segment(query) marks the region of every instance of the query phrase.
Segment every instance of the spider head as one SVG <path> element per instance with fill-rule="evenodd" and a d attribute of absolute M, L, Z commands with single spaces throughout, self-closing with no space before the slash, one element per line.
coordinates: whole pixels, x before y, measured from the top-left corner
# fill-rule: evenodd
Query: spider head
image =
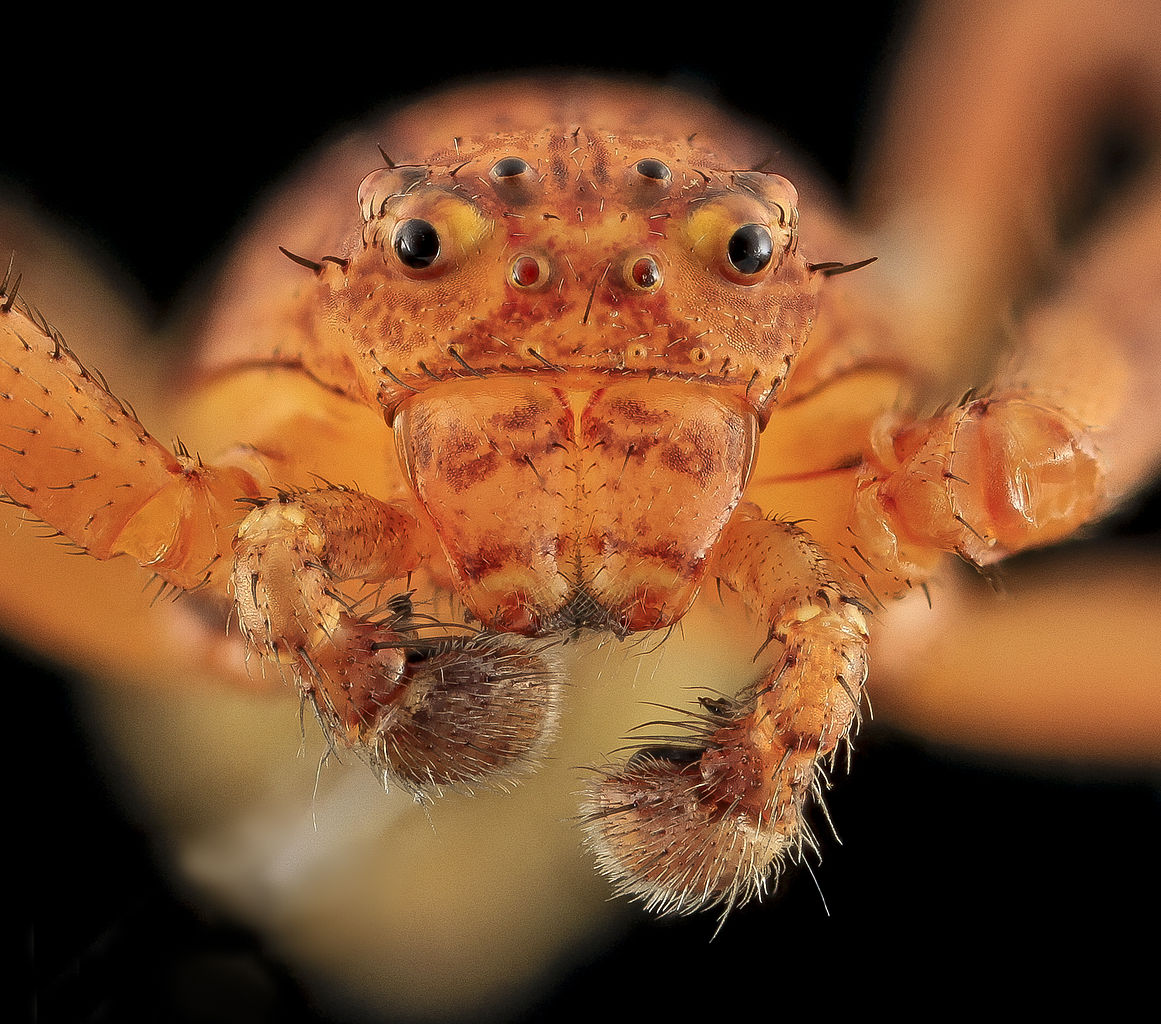
<path fill-rule="evenodd" d="M 408 395 L 448 381 L 501 374 L 601 381 L 633 375 L 711 382 L 743 399 L 763 422 L 807 336 L 815 310 L 817 279 L 798 252 L 798 193 L 786 178 L 760 170 L 740 170 L 725 144 L 679 135 L 612 133 L 591 119 L 578 126 L 566 122 L 457 140 L 455 149 L 414 164 L 391 164 L 367 174 L 358 193 L 364 223 L 337 306 L 390 415 Z"/>

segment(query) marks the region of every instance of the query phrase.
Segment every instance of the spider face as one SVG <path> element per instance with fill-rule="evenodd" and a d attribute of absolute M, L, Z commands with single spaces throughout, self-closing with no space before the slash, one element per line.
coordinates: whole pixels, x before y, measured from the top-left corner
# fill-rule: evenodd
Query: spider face
<path fill-rule="evenodd" d="M 423 163 L 384 167 L 367 175 L 358 190 L 363 219 L 359 245 L 348 260 L 326 273 L 322 301 L 337 311 L 389 416 L 406 397 L 443 381 L 497 375 L 559 379 L 569 385 L 643 376 L 708 384 L 729 393 L 763 419 L 806 337 L 814 311 L 818 281 L 797 251 L 797 192 L 784 177 L 736 168 L 731 139 L 698 138 L 697 145 L 609 130 L 599 107 L 578 127 L 460 138 L 453 152 L 432 154 Z M 527 112 L 528 122 L 560 116 L 547 107 Z"/>
<path fill-rule="evenodd" d="M 753 415 L 713 390 L 675 382 L 620 382 L 588 392 L 498 376 L 484 389 L 466 380 L 405 400 L 396 415 L 396 437 L 408 476 L 447 556 L 461 597 L 474 616 L 493 629 L 539 636 L 584 628 L 610 630 L 621 636 L 644 629 L 662 628 L 679 619 L 696 595 L 708 565 L 708 555 L 741 497 L 753 461 L 757 433 Z"/>

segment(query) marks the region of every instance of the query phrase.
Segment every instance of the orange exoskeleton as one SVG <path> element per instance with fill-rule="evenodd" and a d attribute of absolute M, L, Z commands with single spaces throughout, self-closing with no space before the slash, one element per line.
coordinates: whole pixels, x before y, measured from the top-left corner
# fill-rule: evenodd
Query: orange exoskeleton
<path fill-rule="evenodd" d="M 662 912 L 738 903 L 763 890 L 770 872 L 809 837 L 803 809 L 859 717 L 873 607 L 925 581 L 948 551 L 984 566 L 1012 552 L 1064 537 L 1106 508 L 1102 470 L 1088 432 L 1090 413 L 1001 371 L 991 392 L 931 405 L 924 371 L 893 338 L 889 300 L 856 285 L 864 259 L 818 210 L 809 247 L 794 185 L 762 164 L 762 143 L 704 103 L 584 81 L 513 91 L 501 119 L 470 90 L 400 116 L 382 140 L 390 156 L 358 186 L 289 217 L 287 258 L 274 272 L 250 266 L 215 312 L 192 403 L 207 431 L 173 453 L 155 440 L 6 278 L 0 312 L 0 484 L 10 501 L 100 559 L 125 553 L 175 588 L 220 629 L 233 616 L 250 650 L 291 673 L 335 744 L 357 748 L 385 779 L 421 795 L 508 779 L 531 766 L 551 741 L 564 697 L 557 643 L 587 629 L 623 636 L 674 627 L 702 592 L 736 591 L 768 634 L 767 666 L 733 696 L 704 696 L 695 713 L 594 776 L 580 810 L 589 843 L 617 887 Z M 429 608 L 430 595 L 452 593 L 466 614 L 458 626 Z"/>

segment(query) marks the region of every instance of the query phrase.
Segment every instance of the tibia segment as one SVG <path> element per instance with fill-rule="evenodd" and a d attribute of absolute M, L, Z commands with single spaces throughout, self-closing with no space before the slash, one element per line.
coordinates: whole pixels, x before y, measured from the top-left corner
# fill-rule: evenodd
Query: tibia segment
<path fill-rule="evenodd" d="M 348 607 L 345 599 L 335 590 L 336 583 L 355 579 L 376 583 L 402 578 L 420 564 L 414 541 L 419 525 L 410 510 L 400 503 L 389 503 L 346 488 L 333 488 L 296 494 L 284 494 L 253 509 L 238 528 L 234 562 L 234 589 L 239 621 L 245 636 L 270 658 L 317 648 L 333 634 Z"/>

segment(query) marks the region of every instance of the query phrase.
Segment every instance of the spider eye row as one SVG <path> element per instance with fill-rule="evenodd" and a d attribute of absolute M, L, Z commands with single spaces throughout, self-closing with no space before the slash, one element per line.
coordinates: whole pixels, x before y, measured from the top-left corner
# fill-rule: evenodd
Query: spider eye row
<path fill-rule="evenodd" d="M 704 210 L 713 211 L 708 219 L 716 225 L 713 229 L 691 231 L 692 247 L 707 259 L 707 267 L 716 264 L 727 278 L 743 285 L 756 283 L 765 271 L 781 262 L 780 243 L 790 238 L 793 230 L 777 242 L 768 225 L 743 219 L 748 211 L 729 200 L 710 198 Z M 445 249 L 445 241 L 436 225 L 422 216 L 399 220 L 391 234 L 391 248 L 398 263 L 406 270 L 428 276 L 425 272 L 435 267 Z M 510 155 L 495 161 L 488 173 L 498 190 L 527 189 L 535 174 L 533 167 L 522 157 Z M 641 292 L 655 292 L 662 284 L 662 271 L 654 255 L 639 252 L 626 261 L 623 276 L 626 285 Z M 552 274 L 544 258 L 524 252 L 515 256 L 509 263 L 508 282 L 519 290 L 542 286 Z M 632 167 L 644 187 L 667 186 L 673 177 L 669 166 L 660 159 L 649 157 L 637 161 Z M 457 239 L 461 219 L 457 213 L 447 225 L 442 215 L 434 218 Z M 467 218 L 473 231 L 481 228 L 484 219 L 478 211 Z M 785 212 L 779 207 L 779 226 Z M 456 207 L 463 205 L 462 200 L 454 200 Z"/>

